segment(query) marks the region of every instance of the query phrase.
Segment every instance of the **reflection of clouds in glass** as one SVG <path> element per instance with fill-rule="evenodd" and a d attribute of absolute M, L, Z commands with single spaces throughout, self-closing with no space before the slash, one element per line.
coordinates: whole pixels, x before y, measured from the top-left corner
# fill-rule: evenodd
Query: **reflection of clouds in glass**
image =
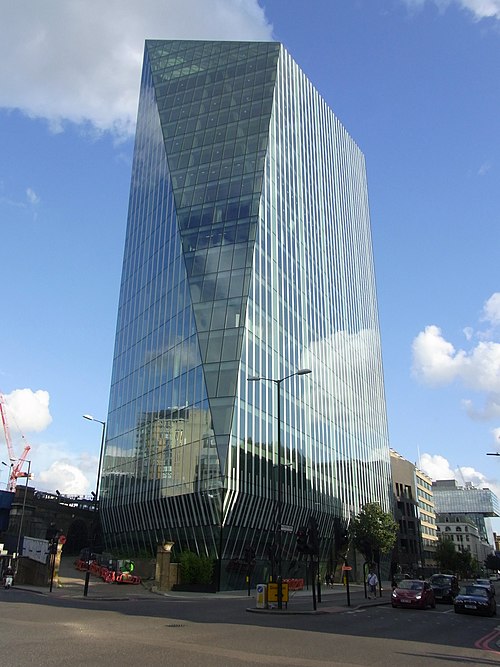
<path fill-rule="evenodd" d="M 337 428 L 359 436 L 376 427 L 385 416 L 385 409 L 379 337 L 374 329 L 363 329 L 356 333 L 341 331 L 336 332 L 329 338 L 313 342 L 304 353 L 302 365 L 312 369 L 311 404 L 315 419 L 333 422 Z"/>
<path fill-rule="evenodd" d="M 153 87 L 150 82 L 143 82 L 139 112 L 139 125 L 138 134 L 141 138 L 141 142 L 136 142 L 134 157 L 137 167 L 133 171 L 131 188 L 136 189 L 142 188 L 149 189 L 157 187 L 157 183 L 166 175 L 166 159 L 160 159 L 164 155 L 163 138 L 161 130 L 159 116 Z M 158 158 L 155 162 L 151 160 L 151 151 L 156 151 Z"/>
<path fill-rule="evenodd" d="M 167 349 L 162 351 L 154 350 L 149 350 L 146 354 L 146 363 L 150 363 L 154 366 L 155 372 L 166 377 L 168 379 L 175 377 L 201 364 L 199 345 L 196 337 L 192 337 L 185 341 L 181 336 L 177 336 L 175 340 L 181 345 L 175 344 Z"/>

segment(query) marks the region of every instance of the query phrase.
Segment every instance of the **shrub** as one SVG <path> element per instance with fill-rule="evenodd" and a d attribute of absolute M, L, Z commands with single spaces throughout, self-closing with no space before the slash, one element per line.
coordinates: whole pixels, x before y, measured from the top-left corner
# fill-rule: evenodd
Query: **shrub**
<path fill-rule="evenodd" d="M 182 583 L 207 584 L 212 583 L 213 565 L 213 560 L 206 556 L 201 556 L 189 551 L 182 551 L 179 556 L 179 560 L 181 571 L 181 577 Z"/>

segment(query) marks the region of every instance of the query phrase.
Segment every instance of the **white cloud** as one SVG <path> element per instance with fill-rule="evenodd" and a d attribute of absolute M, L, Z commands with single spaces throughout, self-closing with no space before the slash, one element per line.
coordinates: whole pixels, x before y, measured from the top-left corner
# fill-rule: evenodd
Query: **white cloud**
<path fill-rule="evenodd" d="M 471 13 L 474 19 L 478 21 L 482 19 L 491 18 L 500 20 L 500 0 L 404 0 L 407 6 L 413 9 L 421 9 L 428 1 L 437 6 L 440 11 L 444 12 L 449 6 L 454 5 Z"/>
<path fill-rule="evenodd" d="M 55 461 L 49 468 L 40 472 L 36 479 L 36 485 L 37 489 L 46 490 L 53 493 L 56 489 L 63 495 L 88 495 L 88 479 L 78 467 L 70 463 L 62 461 Z"/>
<path fill-rule="evenodd" d="M 28 388 L 23 389 L 17 389 L 8 394 L 4 394 L 8 422 L 11 430 L 11 436 L 16 429 L 22 434 L 29 432 L 40 432 L 46 429 L 52 421 L 52 417 L 49 408 L 50 397 L 48 392 L 44 390 L 40 390 L 34 391 Z"/>
<path fill-rule="evenodd" d="M 57 488 L 62 494 L 86 496 L 90 498 L 90 492 L 95 489 L 98 460 L 98 455 L 91 455 L 87 452 L 72 452 L 69 445 L 65 442 L 43 441 L 45 442 L 31 441 L 32 448 L 29 453 L 30 469 L 34 477 L 34 485 L 39 490 L 54 493 Z M 1 489 L 6 480 L 0 468 Z M 22 469 L 27 471 L 27 463 Z M 22 479 L 19 483 L 23 483 Z"/>
<path fill-rule="evenodd" d="M 455 479 L 459 486 L 469 483 L 478 488 L 489 488 L 500 499 L 500 484 L 498 480 L 494 478 L 488 477 L 471 466 L 458 466 L 454 469 L 452 469 L 448 460 L 444 456 L 425 453 L 421 455 L 417 466 L 426 473 L 433 481 Z"/>
<path fill-rule="evenodd" d="M 484 176 L 491 170 L 492 166 L 491 162 L 484 162 L 480 167 L 478 171 L 478 175 L 480 176 Z"/>
<path fill-rule="evenodd" d="M 418 467 L 426 473 L 433 481 L 437 480 L 454 479 L 456 474 L 452 470 L 447 459 L 440 455 L 433 455 L 425 453 L 420 456 Z"/>
<path fill-rule="evenodd" d="M 456 380 L 461 380 L 465 386 L 475 391 L 484 392 L 491 392 L 500 397 L 500 343 L 489 341 L 481 341 L 469 353 L 462 350 L 456 351 L 452 344 L 444 339 L 438 326 L 430 325 L 413 340 L 413 372 L 415 376 L 425 383 L 433 385 L 448 384 Z"/>
<path fill-rule="evenodd" d="M 465 356 L 463 351 L 457 352 L 452 344 L 443 338 L 440 328 L 434 325 L 430 325 L 414 339 L 412 347 L 413 353 L 413 374 L 426 383 L 436 385 L 451 383 L 460 373 Z"/>
<path fill-rule="evenodd" d="M 500 397 L 488 396 L 484 402 L 483 406 L 480 408 L 476 408 L 471 400 L 465 398 L 462 402 L 462 405 L 469 417 L 474 420 L 483 421 L 490 420 L 496 418 L 500 418 Z"/>
<path fill-rule="evenodd" d="M 494 326 L 500 325 L 500 292 L 496 292 L 487 300 L 484 306 L 483 313 L 483 320 L 490 322 Z"/>
<path fill-rule="evenodd" d="M 463 330 L 464 335 L 467 340 L 468 341 L 469 341 L 473 338 L 474 334 L 474 329 L 471 327 L 465 327 Z"/>
<path fill-rule="evenodd" d="M 413 375 L 424 384 L 437 386 L 458 382 L 468 389 L 482 395 L 483 405 L 477 408 L 469 397 L 462 400 L 462 405 L 469 417 L 476 420 L 488 420 L 500 417 L 500 342 L 494 341 L 496 328 L 500 323 L 500 293 L 494 293 L 486 302 L 483 309 L 482 321 L 491 325 L 489 330 L 476 333 L 479 342 L 468 350 L 456 350 L 452 343 L 444 338 L 440 328 L 435 325 L 428 326 L 414 338 L 412 346 L 413 359 L 412 370 Z M 468 326 L 464 331 L 468 342 L 472 341 L 474 331 Z"/>
<path fill-rule="evenodd" d="M 40 198 L 38 196 L 32 188 L 27 188 L 26 193 L 27 198 L 29 203 L 32 205 L 36 205 L 40 202 Z"/>
<path fill-rule="evenodd" d="M 478 20 L 485 18 L 493 18 L 500 19 L 500 0 L 454 0 L 458 5 L 468 10 L 473 14 L 475 19 Z"/>
<path fill-rule="evenodd" d="M 65 121 L 86 124 L 99 131 L 111 130 L 120 136 L 133 132 L 137 108 L 141 66 L 145 39 L 230 39 L 269 40 L 272 31 L 257 0 L 143 0 L 140 4 L 133 0 L 53 0 L 49 3 L 36 0 L 19 0 L 3 4 L 0 26 L 0 107 L 20 110 L 29 116 L 48 119 L 54 131 L 61 131 Z"/>

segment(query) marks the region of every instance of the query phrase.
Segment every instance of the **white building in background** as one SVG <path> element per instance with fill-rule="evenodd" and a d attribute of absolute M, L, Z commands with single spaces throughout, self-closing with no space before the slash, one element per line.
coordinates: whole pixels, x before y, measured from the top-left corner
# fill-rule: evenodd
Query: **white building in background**
<path fill-rule="evenodd" d="M 500 516 L 500 504 L 495 494 L 489 488 L 476 488 L 471 483 L 467 483 L 463 486 L 458 486 L 456 480 L 440 480 L 433 482 L 432 486 L 438 526 L 440 530 L 438 534 L 452 538 L 456 546 L 461 550 L 468 547 L 482 565 L 487 555 L 494 552 L 495 546 L 492 528 L 488 519 Z"/>
<path fill-rule="evenodd" d="M 472 520 L 463 514 L 440 514 L 437 518 L 437 531 L 438 537 L 448 539 L 452 541 L 459 552 L 468 550 L 481 566 L 485 560 L 488 555 L 494 553 L 494 546 L 481 538 L 479 530 Z"/>

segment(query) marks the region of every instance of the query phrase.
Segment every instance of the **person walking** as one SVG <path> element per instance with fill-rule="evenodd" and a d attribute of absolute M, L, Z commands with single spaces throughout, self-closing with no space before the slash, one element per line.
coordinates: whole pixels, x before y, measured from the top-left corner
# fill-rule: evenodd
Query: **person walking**
<path fill-rule="evenodd" d="M 371 599 L 372 595 L 376 598 L 377 595 L 378 577 L 374 570 L 373 566 L 369 572 L 368 578 L 367 579 L 367 583 L 369 587 L 369 592 L 368 599 Z"/>

